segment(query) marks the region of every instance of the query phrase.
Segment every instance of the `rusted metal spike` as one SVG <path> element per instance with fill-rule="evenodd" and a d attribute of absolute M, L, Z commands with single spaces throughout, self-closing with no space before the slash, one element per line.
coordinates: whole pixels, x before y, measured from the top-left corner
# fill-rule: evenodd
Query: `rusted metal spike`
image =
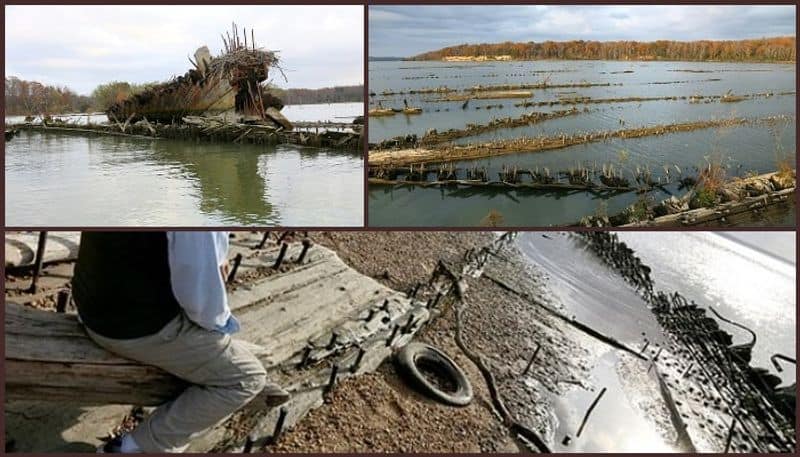
<path fill-rule="evenodd" d="M 386 341 L 386 347 L 391 346 L 400 327 L 396 324 L 394 324 L 393 329 L 390 335 Z"/>
<path fill-rule="evenodd" d="M 47 238 L 47 231 L 40 231 L 39 234 L 35 259 L 34 264 L 33 276 L 31 284 L 27 292 L 34 293 L 37 291 L 37 284 L 41 273 Z"/>
<path fill-rule="evenodd" d="M 262 249 L 268 240 L 270 236 L 270 232 L 269 231 L 265 231 L 261 241 L 257 244 L 256 249 Z"/>
<path fill-rule="evenodd" d="M 280 437 L 282 433 L 284 428 L 285 420 L 288 414 L 288 409 L 284 406 L 279 409 L 279 415 L 277 419 L 273 433 L 269 440 L 269 444 L 275 444 Z"/>
<path fill-rule="evenodd" d="M 251 453 L 253 448 L 254 440 L 250 434 L 246 438 L 245 443 L 242 450 L 242 453 Z"/>
<path fill-rule="evenodd" d="M 442 292 L 438 292 L 432 304 L 431 303 L 431 308 L 433 308 L 437 306 L 439 301 L 443 295 Z"/>
<path fill-rule="evenodd" d="M 359 368 L 366 351 L 363 347 L 359 347 L 359 352 L 356 358 L 356 359 L 350 369 L 351 373 L 355 373 L 358 369 Z"/>
<path fill-rule="evenodd" d="M 338 336 L 338 334 L 334 332 L 333 331 L 329 344 L 327 345 L 327 349 L 330 350 L 334 348 L 336 344 Z"/>
<path fill-rule="evenodd" d="M 537 343 L 537 346 L 532 355 L 527 365 L 522 374 L 523 375 L 527 375 L 531 368 L 541 348 L 541 345 Z"/>
<path fill-rule="evenodd" d="M 56 308 L 56 312 L 61 313 L 65 312 L 70 299 L 71 294 L 69 290 L 63 290 L 58 293 Z"/>
<path fill-rule="evenodd" d="M 241 253 L 239 253 L 235 256 L 234 260 L 233 265 L 227 279 L 227 283 L 231 284 L 234 280 L 239 267 L 241 263 L 243 257 Z"/>
<path fill-rule="evenodd" d="M 288 244 L 284 243 L 283 243 L 281 247 L 281 249 L 273 267 L 273 269 L 279 269 L 282 263 L 288 247 Z"/>
<path fill-rule="evenodd" d="M 303 367 L 307 365 L 309 361 L 312 349 L 310 345 L 305 347 L 304 352 L 300 362 L 297 367 Z"/>
<path fill-rule="evenodd" d="M 302 250 L 296 262 L 298 263 L 302 263 L 305 257 L 307 252 L 312 245 L 312 242 L 308 239 L 304 239 L 302 242 L 302 246 L 303 246 Z"/>
<path fill-rule="evenodd" d="M 330 392 L 333 388 L 336 382 L 339 368 L 338 364 L 334 364 L 331 370 L 330 376 L 328 384 L 325 389 L 326 394 Z"/>
<path fill-rule="evenodd" d="M 416 317 L 412 314 L 410 314 L 407 322 L 402 329 L 402 334 L 406 334 L 409 333 L 415 323 L 414 317 Z"/>

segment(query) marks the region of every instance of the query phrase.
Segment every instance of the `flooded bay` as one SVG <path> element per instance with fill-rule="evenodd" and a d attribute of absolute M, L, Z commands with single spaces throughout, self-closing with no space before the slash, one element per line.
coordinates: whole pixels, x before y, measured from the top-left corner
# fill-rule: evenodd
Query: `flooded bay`
<path fill-rule="evenodd" d="M 387 61 L 370 63 L 370 107 L 403 108 L 404 102 L 423 109 L 422 114 L 369 117 L 369 139 L 372 144 L 400 135 L 423 135 L 430 130 L 464 129 L 469 124 L 485 125 L 497 118 L 517 118 L 524 114 L 578 108 L 577 114 L 514 128 L 501 128 L 454 140 L 457 145 L 526 137 L 569 135 L 726 118 L 764 119 L 778 117 L 772 121 L 724 128 L 704 129 L 631 139 L 616 138 L 541 152 L 516 153 L 487 159 L 453 160 L 456 169 L 486 167 L 490 179 L 496 179 L 503 166 L 561 171 L 580 165 L 599 168 L 604 164 L 612 164 L 630 179 L 635 169 L 650 169 L 655 179 L 671 182 L 650 195 L 655 201 L 686 192 L 676 184 L 676 175 L 697 175 L 697 170 L 715 159 L 725 165 L 727 178 L 774 171 L 782 160 L 795 161 L 795 70 L 793 65 L 738 63 L 585 61 L 484 62 L 476 63 Z M 575 223 L 583 216 L 601 213 L 615 214 L 637 200 L 636 193 L 594 194 L 583 191 L 548 193 L 541 191 L 475 188 L 404 188 L 373 184 L 369 189 L 370 223 L 379 226 L 477 226 L 492 211 L 499 213 L 503 226 L 543 226 Z M 421 89 L 445 86 L 459 94 L 475 86 L 534 84 L 546 81 L 550 85 L 572 85 L 599 84 L 591 87 L 569 87 L 533 89 L 529 98 L 496 99 L 460 101 L 441 101 L 448 94 L 418 93 Z M 694 103 L 689 100 L 618 101 L 638 97 L 661 97 L 722 96 L 728 93 L 754 96 L 731 104 L 716 99 Z M 789 205 L 776 214 L 747 221 L 747 225 L 794 225 L 794 207 Z M 584 97 L 609 102 L 560 105 L 559 100 Z M 542 102 L 545 106 L 516 106 Z"/>

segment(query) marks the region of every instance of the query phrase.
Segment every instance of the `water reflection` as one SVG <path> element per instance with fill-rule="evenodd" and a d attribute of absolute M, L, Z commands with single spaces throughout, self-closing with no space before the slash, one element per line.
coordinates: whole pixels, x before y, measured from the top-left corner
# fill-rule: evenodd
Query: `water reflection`
<path fill-rule="evenodd" d="M 280 225 L 360 226 L 363 222 L 363 160 L 360 152 L 346 152 L 286 145 L 275 147 L 252 145 L 215 144 L 165 140 L 137 140 L 117 137 L 50 134 L 23 132 L 7 145 L 6 161 L 7 219 L 9 225 L 52 225 L 75 226 L 100 225 Z"/>

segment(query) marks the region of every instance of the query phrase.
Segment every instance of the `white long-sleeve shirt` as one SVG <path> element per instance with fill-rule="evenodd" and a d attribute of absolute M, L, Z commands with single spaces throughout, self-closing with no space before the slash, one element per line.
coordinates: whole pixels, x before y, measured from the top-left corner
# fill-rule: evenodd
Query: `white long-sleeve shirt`
<path fill-rule="evenodd" d="M 232 315 L 228 305 L 224 281 L 220 269 L 226 260 L 228 252 L 228 232 L 198 231 L 167 231 L 169 265 L 170 269 L 172 290 L 175 297 L 189 319 L 205 329 L 232 333 L 238 330 L 238 324 Z"/>

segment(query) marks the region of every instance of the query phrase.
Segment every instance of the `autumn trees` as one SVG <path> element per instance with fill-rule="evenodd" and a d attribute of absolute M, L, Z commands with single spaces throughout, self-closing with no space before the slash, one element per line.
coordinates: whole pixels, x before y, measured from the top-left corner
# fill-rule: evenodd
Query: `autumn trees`
<path fill-rule="evenodd" d="M 91 104 L 90 97 L 79 95 L 68 88 L 47 85 L 34 81 L 26 81 L 13 76 L 5 78 L 5 110 L 8 115 L 51 114 L 70 112 L 83 112 L 89 109 Z"/>
<path fill-rule="evenodd" d="M 438 60 L 452 56 L 511 55 L 513 59 L 522 60 L 555 59 L 618 60 L 655 60 L 765 62 L 796 61 L 796 37 L 776 37 L 749 40 L 727 41 L 702 40 L 689 42 L 661 40 L 650 42 L 626 41 L 615 41 L 603 42 L 578 40 L 559 42 L 554 41 L 517 43 L 513 42 L 472 44 L 463 44 L 425 53 L 412 57 L 411 60 Z"/>

